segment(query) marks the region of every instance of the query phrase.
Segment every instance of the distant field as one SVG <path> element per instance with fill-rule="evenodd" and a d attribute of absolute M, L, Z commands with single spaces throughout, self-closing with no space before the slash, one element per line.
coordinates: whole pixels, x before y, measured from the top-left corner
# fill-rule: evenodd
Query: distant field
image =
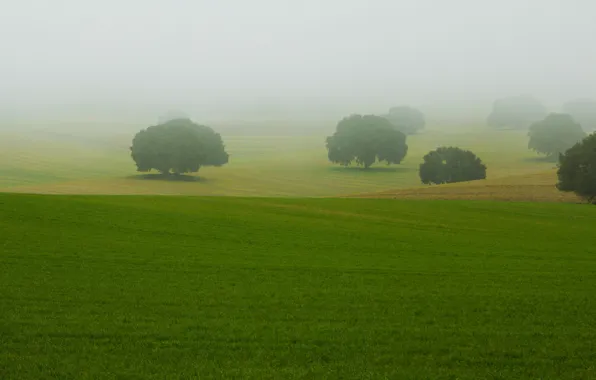
<path fill-rule="evenodd" d="M 127 149 L 132 135 L 123 134 L 89 138 L 82 135 L 0 134 L 0 191 L 81 194 L 152 194 L 197 195 L 272 196 L 332 196 L 359 193 L 368 193 L 420 186 L 417 170 L 424 154 L 440 145 L 454 145 L 473 150 L 487 163 L 489 179 L 540 172 L 551 169 L 554 165 L 540 160 L 526 148 L 527 140 L 524 132 L 506 131 L 489 131 L 479 128 L 469 131 L 449 132 L 434 130 L 408 138 L 409 151 L 405 161 L 400 165 L 391 166 L 377 165 L 367 172 L 357 168 L 344 168 L 328 163 L 324 144 L 325 135 L 309 136 L 224 136 L 231 158 L 230 163 L 222 168 L 203 168 L 198 174 L 198 180 L 193 182 L 144 181 L 133 178 L 138 175 Z"/>
<path fill-rule="evenodd" d="M 596 208 L 588 205 L 442 201 L 398 201 L 378 199 L 293 199 L 194 197 L 105 197 L 18 195 L 0 194 L 0 379 L 187 378 L 289 379 L 300 378 L 391 379 L 596 379 L 594 342 L 596 338 L 596 303 L 592 302 L 596 285 L 596 246 L 592 235 L 596 225 Z"/>
<path fill-rule="evenodd" d="M 461 183 L 449 184 L 438 186 L 421 186 L 405 189 L 396 189 L 375 193 L 355 194 L 351 197 L 377 198 L 400 199 L 425 199 L 448 200 L 489 200 L 535 202 L 572 202 L 579 203 L 583 201 L 573 193 L 563 192 L 557 190 L 555 185 L 557 181 L 556 169 L 544 172 L 536 173 Z"/>

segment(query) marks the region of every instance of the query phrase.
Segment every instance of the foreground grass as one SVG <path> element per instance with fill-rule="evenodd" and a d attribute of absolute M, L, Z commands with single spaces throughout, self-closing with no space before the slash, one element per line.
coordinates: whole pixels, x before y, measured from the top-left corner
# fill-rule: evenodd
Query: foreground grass
<path fill-rule="evenodd" d="M 506 131 L 491 131 L 478 128 L 464 132 L 450 132 L 431 130 L 419 135 L 408 137 L 409 153 L 401 165 L 388 166 L 379 163 L 367 172 L 358 168 L 345 168 L 329 163 L 324 145 L 324 135 L 316 136 L 224 136 L 231 159 L 229 164 L 220 168 L 202 168 L 198 175 L 201 180 L 193 182 L 139 181 L 128 147 L 132 136 L 105 136 L 101 138 L 91 138 L 39 135 L 35 134 L 0 136 L 0 191 L 69 194 L 137 194 L 265 196 L 331 196 L 406 188 L 420 185 L 417 169 L 424 154 L 440 145 L 452 145 L 472 150 L 480 156 L 488 166 L 488 178 L 497 178 L 539 172 L 552 168 L 553 164 L 539 160 L 527 148 L 527 137 L 524 132 Z"/>
<path fill-rule="evenodd" d="M 4 379 L 77 378 L 351 378 L 515 379 L 519 378 L 595 378 L 596 304 L 592 301 L 596 284 L 596 250 L 592 234 L 596 225 L 596 207 L 578 205 L 471 202 L 405 201 L 358 199 L 309 200 L 245 198 L 127 197 L 73 197 L 0 194 L 0 377 Z"/>

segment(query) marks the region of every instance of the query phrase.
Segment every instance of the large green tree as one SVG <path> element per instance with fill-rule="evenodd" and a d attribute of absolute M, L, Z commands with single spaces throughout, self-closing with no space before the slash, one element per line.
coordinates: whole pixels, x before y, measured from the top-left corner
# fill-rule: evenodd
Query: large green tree
<path fill-rule="evenodd" d="M 559 156 L 558 181 L 557 188 L 562 191 L 574 192 L 579 196 L 592 203 L 596 203 L 596 133 L 591 134 Z"/>
<path fill-rule="evenodd" d="M 138 172 L 147 172 L 154 169 L 164 174 L 178 174 L 196 172 L 203 166 L 220 166 L 226 164 L 229 158 L 220 135 L 216 133 L 209 127 L 197 124 L 188 119 L 175 119 L 158 125 L 149 127 L 137 133 L 134 138 L 130 149 L 132 157 L 136 164 Z"/>
<path fill-rule="evenodd" d="M 417 109 L 407 106 L 400 106 L 396 107 L 392 107 L 384 117 L 389 120 L 394 127 L 407 135 L 415 134 L 424 128 L 426 123 L 424 114 Z"/>
<path fill-rule="evenodd" d="M 499 99 L 493 103 L 492 111 L 488 117 L 487 122 L 490 127 L 497 128 L 510 128 L 523 129 L 528 127 L 534 122 L 542 119 L 546 116 L 547 112 L 546 108 L 542 105 L 540 101 L 528 95 L 517 96 Z"/>
<path fill-rule="evenodd" d="M 439 184 L 486 179 L 486 167 L 478 157 L 470 151 L 461 149 L 456 147 L 440 147 L 435 150 L 430 152 L 423 157 L 424 162 L 419 167 L 419 176 L 423 184 Z"/>
<path fill-rule="evenodd" d="M 395 129 L 391 123 L 383 117 L 372 115 L 352 115 L 341 120 L 337 125 L 335 133 L 326 139 L 326 145 L 328 152 L 328 158 L 332 162 L 347 166 L 354 162 L 367 168 L 377 161 L 384 161 L 388 164 L 399 164 L 407 154 L 408 147 L 406 143 L 406 135 Z"/>
<path fill-rule="evenodd" d="M 585 137 L 585 133 L 580 125 L 568 114 L 551 113 L 544 119 L 533 124 L 530 128 L 528 134 L 529 137 L 528 148 L 533 150 L 540 154 L 546 155 L 549 159 L 556 160 L 559 154 L 564 152 Z"/>

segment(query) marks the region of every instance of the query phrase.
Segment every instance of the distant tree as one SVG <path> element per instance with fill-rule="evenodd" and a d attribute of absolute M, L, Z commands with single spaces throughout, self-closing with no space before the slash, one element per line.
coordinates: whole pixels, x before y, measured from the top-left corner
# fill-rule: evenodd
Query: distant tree
<path fill-rule="evenodd" d="M 133 140 L 131 148 L 131 155 L 136 164 L 138 172 L 147 172 L 154 169 L 164 174 L 179 174 L 193 172 L 197 172 L 201 166 L 220 166 L 226 164 L 229 158 L 220 135 L 216 133 L 209 127 L 196 124 L 188 119 L 175 119 L 159 125 L 149 127 L 137 133 Z"/>
<path fill-rule="evenodd" d="M 162 115 L 158 118 L 158 124 L 164 124 L 170 121 L 180 119 L 190 119 L 190 118 L 185 112 L 178 110 L 169 110 L 169 111 Z"/>
<path fill-rule="evenodd" d="M 407 106 L 398 106 L 390 109 L 388 114 L 383 116 L 388 119 L 395 128 L 407 135 L 415 134 L 424 128 L 426 123 L 424 114 L 420 111 L 414 108 Z"/>
<path fill-rule="evenodd" d="M 559 155 L 558 181 L 557 188 L 562 191 L 572 192 L 592 203 L 596 203 L 596 133 L 593 133 L 586 137 L 580 142 L 576 144 L 564 153 Z"/>
<path fill-rule="evenodd" d="M 399 164 L 407 154 L 406 135 L 395 129 L 388 120 L 380 116 L 368 115 L 352 115 L 341 120 L 337 125 L 335 134 L 326 138 L 326 143 L 329 161 L 348 167 L 354 160 L 357 165 L 362 165 L 367 168 L 377 161 L 385 161 L 389 164 Z"/>
<path fill-rule="evenodd" d="M 486 179 L 486 167 L 478 157 L 470 151 L 461 149 L 456 147 L 441 147 L 430 152 L 423 158 L 424 162 L 419 167 L 419 176 L 423 184 L 439 184 Z"/>
<path fill-rule="evenodd" d="M 571 116 L 567 114 L 551 113 L 544 119 L 533 124 L 530 128 L 528 133 L 529 139 L 528 148 L 546 156 L 551 159 L 556 160 L 559 154 L 564 152 L 585 137 L 585 133 L 579 124 L 575 122 Z"/>
<path fill-rule="evenodd" d="M 543 119 L 547 113 L 546 108 L 536 99 L 530 96 L 524 95 L 499 99 L 494 102 L 492 111 L 487 120 L 489 126 L 495 128 L 511 128 L 524 129 L 534 122 Z"/>
<path fill-rule="evenodd" d="M 585 131 L 589 131 L 596 130 L 596 101 L 589 99 L 578 99 L 564 104 L 563 108 L 563 112 L 571 115 L 575 121 L 579 123 Z"/>

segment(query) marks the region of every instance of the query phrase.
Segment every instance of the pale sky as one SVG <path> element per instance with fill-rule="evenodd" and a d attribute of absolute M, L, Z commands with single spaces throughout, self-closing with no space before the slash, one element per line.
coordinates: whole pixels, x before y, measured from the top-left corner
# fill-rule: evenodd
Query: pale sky
<path fill-rule="evenodd" d="M 0 4 L 0 101 L 5 105 L 55 105 L 72 103 L 175 104 L 222 103 L 249 105 L 261 102 L 345 102 L 382 105 L 463 102 L 491 102 L 496 97 L 527 93 L 554 104 L 576 97 L 596 97 L 596 1 L 590 0 L 392 0 L 166 0 L 2 0 Z"/>

